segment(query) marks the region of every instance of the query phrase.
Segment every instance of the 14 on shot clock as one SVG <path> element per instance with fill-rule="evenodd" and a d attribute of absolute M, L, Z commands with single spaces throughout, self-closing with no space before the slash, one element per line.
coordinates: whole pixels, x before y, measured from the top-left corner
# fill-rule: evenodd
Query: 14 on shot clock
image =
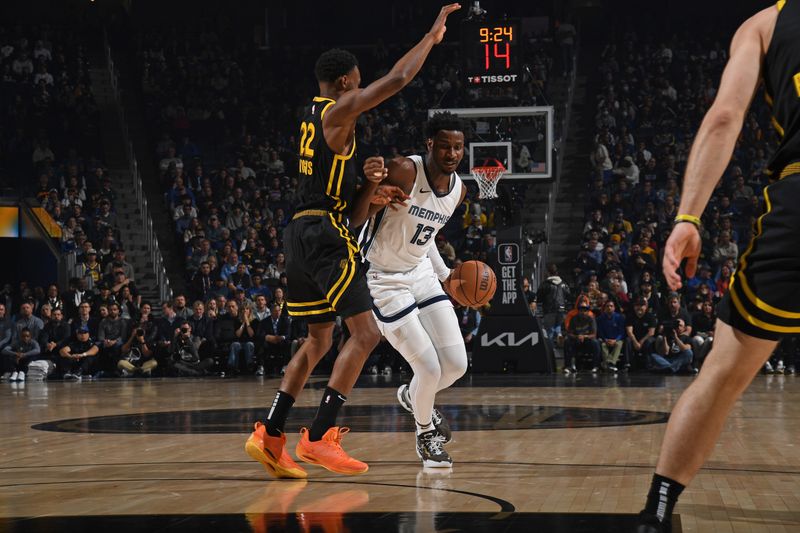
<path fill-rule="evenodd" d="M 509 20 L 493 21 L 468 21 L 463 22 L 461 30 L 462 54 L 464 71 L 469 84 L 489 84 L 493 85 L 514 83 L 520 80 L 520 45 L 521 37 L 518 23 Z"/>

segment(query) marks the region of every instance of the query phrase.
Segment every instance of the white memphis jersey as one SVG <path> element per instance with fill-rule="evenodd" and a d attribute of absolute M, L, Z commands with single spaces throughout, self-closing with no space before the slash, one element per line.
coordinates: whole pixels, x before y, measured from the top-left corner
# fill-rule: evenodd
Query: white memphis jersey
<path fill-rule="evenodd" d="M 459 204 L 464 186 L 462 181 L 454 171 L 451 177 L 449 192 L 440 195 L 434 192 L 427 177 L 422 157 L 414 155 L 409 157 L 416 167 L 416 178 L 405 207 L 399 207 L 395 210 L 388 207 L 383 209 L 365 224 L 360 240 L 363 256 L 372 266 L 385 272 L 407 272 L 419 265 L 427 255 L 429 248 L 435 245 L 435 237 L 438 232 L 448 221 Z"/>

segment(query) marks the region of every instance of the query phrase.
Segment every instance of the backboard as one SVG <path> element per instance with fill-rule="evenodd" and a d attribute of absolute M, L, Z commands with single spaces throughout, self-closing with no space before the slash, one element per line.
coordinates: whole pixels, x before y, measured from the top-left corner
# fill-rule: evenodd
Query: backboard
<path fill-rule="evenodd" d="M 502 180 L 523 180 L 550 179 L 553 174 L 553 108 L 549 106 L 529 106 L 525 107 L 455 108 L 445 109 L 428 109 L 428 117 L 437 112 L 447 111 L 465 119 L 468 124 L 465 134 L 467 146 L 465 156 L 457 171 L 463 179 L 473 179 L 471 168 L 482 165 L 486 160 L 497 159 L 505 166 L 506 171 L 503 175 Z"/>

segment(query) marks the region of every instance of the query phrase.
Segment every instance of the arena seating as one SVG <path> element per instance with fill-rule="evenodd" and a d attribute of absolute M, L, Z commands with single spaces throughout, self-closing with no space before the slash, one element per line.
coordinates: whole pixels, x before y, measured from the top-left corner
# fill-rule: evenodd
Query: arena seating
<path fill-rule="evenodd" d="M 594 81 L 596 97 L 594 143 L 589 157 L 592 167 L 587 182 L 586 222 L 574 269 L 573 293 L 588 294 L 595 317 L 601 313 L 606 300 L 614 301 L 616 309 L 631 315 L 633 301 L 642 295 L 642 283 L 652 281 L 652 298 L 647 292 L 651 312 L 668 322 L 667 301 L 671 295 L 660 269 L 664 246 L 678 208 L 683 173 L 695 132 L 716 94 L 716 87 L 727 58 L 722 36 L 677 43 L 646 40 L 642 31 L 630 33 L 605 45 Z M 695 317 L 701 315 L 704 301 L 718 302 L 727 290 L 737 257 L 746 249 L 752 237 L 755 218 L 761 213 L 766 177 L 763 172 L 770 154 L 778 144 L 770 123 L 770 114 L 761 93 L 746 119 L 730 165 L 717 186 L 703 218 L 701 267 L 696 277 L 686 281 L 680 295 L 682 308 Z M 704 336 L 713 331 L 713 318 L 705 327 Z"/>

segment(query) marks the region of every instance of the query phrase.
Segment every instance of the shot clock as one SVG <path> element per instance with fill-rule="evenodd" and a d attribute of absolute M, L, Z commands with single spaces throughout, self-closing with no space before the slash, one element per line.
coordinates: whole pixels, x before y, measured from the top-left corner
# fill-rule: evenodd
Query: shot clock
<path fill-rule="evenodd" d="M 462 25 L 461 31 L 462 55 L 464 62 L 463 72 L 469 84 L 488 84 L 493 85 L 515 83 L 520 80 L 520 47 L 521 36 L 517 22 L 507 20 L 491 21 L 481 21 L 467 20 Z"/>

